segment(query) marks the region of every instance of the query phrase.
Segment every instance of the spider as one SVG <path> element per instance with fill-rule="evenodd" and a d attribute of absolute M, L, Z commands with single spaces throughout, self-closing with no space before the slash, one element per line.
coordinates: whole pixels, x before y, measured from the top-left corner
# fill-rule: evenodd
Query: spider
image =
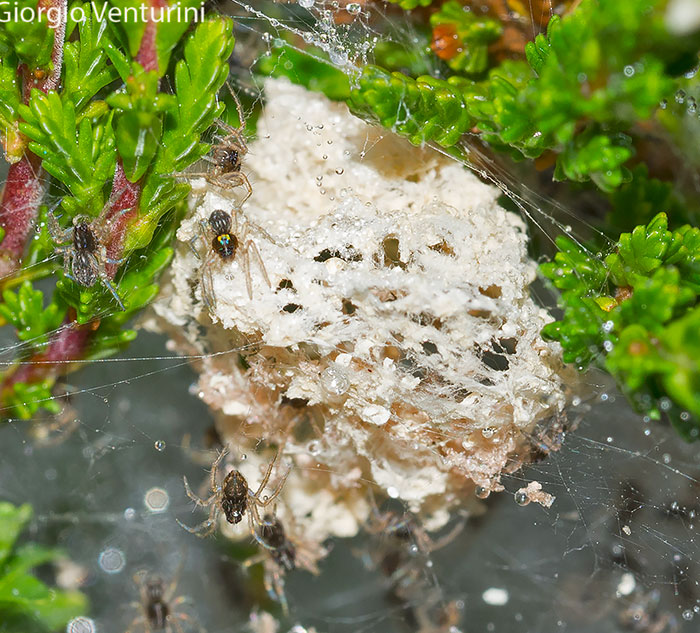
<path fill-rule="evenodd" d="M 234 469 L 226 475 L 221 485 L 217 484 L 219 466 L 228 451 L 224 448 L 213 463 L 210 477 L 211 495 L 208 499 L 203 500 L 193 493 L 186 478 L 183 478 L 186 492 L 189 498 L 194 501 L 197 506 L 210 508 L 209 517 L 200 524 L 192 528 L 184 525 L 178 519 L 178 524 L 189 532 L 203 538 L 212 534 L 216 527 L 219 516 L 223 512 L 228 522 L 235 525 L 239 523 L 247 511 L 250 532 L 257 539 L 256 525 L 262 525 L 259 509 L 268 507 L 278 497 L 289 473 L 287 470 L 271 496 L 261 496 L 264 490 L 281 453 L 281 448 L 268 466 L 258 489 L 254 491 L 248 487 L 247 481 L 240 471 Z"/>
<path fill-rule="evenodd" d="M 152 633 L 158 631 L 162 631 L 166 633 L 183 633 L 182 622 L 188 623 L 196 626 L 199 631 L 203 631 L 202 627 L 189 615 L 181 612 L 175 611 L 174 608 L 188 600 L 182 595 L 174 599 L 172 598 L 176 588 L 178 575 L 167 588 L 159 576 L 150 576 L 143 571 L 134 577 L 139 590 L 140 602 L 132 603 L 132 606 L 141 610 L 142 614 L 135 617 L 126 633 L 132 633 L 139 630 L 143 633 Z"/>
<path fill-rule="evenodd" d="M 105 264 L 118 264 L 122 261 L 109 259 L 106 254 L 106 248 L 103 244 L 102 231 L 98 228 L 102 224 L 101 217 L 94 220 L 87 216 L 76 216 L 71 227 L 64 230 L 51 212 L 47 216 L 49 233 L 56 244 L 56 251 L 63 253 L 64 263 L 64 275 L 85 287 L 92 287 L 99 279 L 110 292 L 122 311 L 126 309 L 115 288 L 110 280 L 105 268 Z"/>
<path fill-rule="evenodd" d="M 207 221 L 203 219 L 199 221 L 199 230 L 190 241 L 190 246 L 196 257 L 201 258 L 193 244 L 200 238 L 205 239 L 212 235 L 211 249 L 201 268 L 201 277 L 202 297 L 209 309 L 213 309 L 216 305 L 213 289 L 213 280 L 211 266 L 217 255 L 222 261 L 233 260 L 239 253 L 241 256 L 240 262 L 245 275 L 248 297 L 252 300 L 252 281 L 250 271 L 251 254 L 255 259 L 266 283 L 271 287 L 271 283 L 258 248 L 252 239 L 247 237 L 248 225 L 247 221 L 239 233 L 238 226 L 238 213 L 231 214 L 220 209 L 212 211 Z M 256 226 L 256 228 L 272 241 L 271 237 L 262 229 Z"/>
<path fill-rule="evenodd" d="M 284 591 L 284 575 L 300 566 L 315 574 L 319 571 L 315 561 L 325 554 L 325 550 L 319 546 L 312 548 L 310 544 L 305 544 L 297 541 L 288 536 L 280 519 L 271 514 L 266 514 L 259 526 L 258 531 L 254 534 L 256 541 L 262 546 L 262 552 L 244 562 L 244 567 L 249 567 L 262 561 L 264 568 L 264 584 L 269 596 L 281 604 L 285 615 L 289 612 L 288 605 Z"/>
<path fill-rule="evenodd" d="M 252 188 L 246 175 L 241 172 L 242 160 L 248 150 L 243 134 L 245 126 L 245 120 L 241 104 L 231 87 L 227 83 L 227 87 L 235 102 L 240 123 L 239 127 L 235 128 L 221 119 L 215 120 L 215 124 L 224 132 L 224 136 L 215 135 L 214 139 L 215 143 L 212 148 L 212 156 L 205 156 L 203 159 L 215 165 L 209 172 L 187 172 L 178 175 L 188 178 L 204 177 L 209 183 L 227 190 L 243 185 L 247 191 L 245 198 L 241 201 L 242 205 L 252 194 Z"/>

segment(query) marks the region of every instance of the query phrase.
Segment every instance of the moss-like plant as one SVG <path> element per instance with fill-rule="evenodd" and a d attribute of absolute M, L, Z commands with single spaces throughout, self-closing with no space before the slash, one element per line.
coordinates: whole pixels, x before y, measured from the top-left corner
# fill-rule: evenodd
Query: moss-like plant
<path fill-rule="evenodd" d="M 26 504 L 18 507 L 6 502 L 0 502 L 0 631 L 7 633 L 45 633 L 63 630 L 69 620 L 86 612 L 87 600 L 81 592 L 60 590 L 47 585 L 31 573 L 32 569 L 57 560 L 63 555 L 60 551 L 30 543 L 19 545 L 17 540 L 32 516 L 32 508 Z"/>
<path fill-rule="evenodd" d="M 561 292 L 562 319 L 547 325 L 542 332 L 545 338 L 558 341 L 563 347 L 565 360 L 582 369 L 593 363 L 610 372 L 639 410 L 655 420 L 665 415 L 687 439 L 694 439 L 700 435 L 700 365 L 698 358 L 700 339 L 700 229 L 686 225 L 670 232 L 666 214 L 660 213 L 649 222 L 621 235 L 614 251 L 601 260 L 565 235 L 556 239 L 560 251 L 551 263 L 541 265 L 542 271 Z"/>
<path fill-rule="evenodd" d="M 6 372 L 0 386 L 0 400 L 4 416 L 31 417 L 40 407 L 54 412 L 61 407 L 50 395 L 56 377 L 73 368 L 70 361 L 102 358 L 122 348 L 137 335 L 127 324 L 158 292 L 157 278 L 172 256 L 171 240 L 182 214 L 189 185 L 174 176 L 205 155 L 211 147 L 201 139 L 225 108 L 216 97 L 228 75 L 228 59 L 234 46 L 231 21 L 216 15 L 192 25 L 183 21 L 141 22 L 108 22 L 97 19 L 106 3 L 72 3 L 69 8 L 80 8 L 87 18 L 79 24 L 52 25 L 38 21 L 29 32 L 32 46 L 13 23 L 0 24 L 0 50 L 2 54 L 0 125 L 6 157 L 12 163 L 0 206 L 0 225 L 4 233 L 0 248 L 4 274 L 0 315 L 16 328 L 22 344 L 16 364 Z M 102 221 L 106 281 L 87 288 L 62 272 L 61 258 L 52 258 L 56 245 L 48 230 L 48 212 L 58 219 L 63 230 L 71 227 L 74 218 L 81 216 Z M 33 286 L 37 280 L 54 275 L 59 278 L 52 298 Z M 61 201 L 50 210 L 40 204 L 48 192 Z M 182 0 L 181 8 L 200 6 L 195 0 Z M 107 285 L 116 290 L 124 309 L 115 300 Z M 124 8 L 124 2 L 109 2 L 107 8 Z M 61 0 L 52 0 L 58 8 L 68 6 Z"/>

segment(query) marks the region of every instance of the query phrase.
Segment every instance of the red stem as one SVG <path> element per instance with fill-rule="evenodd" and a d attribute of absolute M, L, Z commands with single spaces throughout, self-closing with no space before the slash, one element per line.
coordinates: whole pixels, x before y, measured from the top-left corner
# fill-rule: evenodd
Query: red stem
<path fill-rule="evenodd" d="M 128 226 L 138 213 L 138 207 L 143 184 L 142 179 L 134 183 L 127 180 L 121 160 L 119 160 L 114 175 L 109 209 L 106 215 L 106 221 L 111 222 L 110 231 L 110 240 L 107 246 L 107 255 L 110 260 L 118 261 L 121 257 Z M 158 23 L 149 20 L 146 25 L 136 60 L 146 71 L 158 71 L 159 67 L 157 54 L 156 39 Z M 168 5 L 167 0 L 148 0 L 152 9 L 165 9 Z M 109 264 L 104 267 L 111 280 L 117 272 L 118 264 Z"/>
<path fill-rule="evenodd" d="M 18 382 L 34 382 L 68 373 L 71 361 L 83 357 L 93 331 L 99 327 L 99 321 L 81 326 L 74 322 L 75 314 L 69 313 L 62 326 L 53 335 L 44 353 L 37 354 L 4 380 L 0 392 L 1 394 Z M 118 260 L 121 255 L 128 225 L 137 213 L 143 182 L 130 183 L 126 178 L 121 160 L 118 160 L 115 172 L 106 220 L 110 222 L 110 240 L 106 250 L 108 258 Z M 148 21 L 136 60 L 147 70 L 158 70 L 156 42 L 157 23 Z M 109 277 L 113 278 L 118 268 L 118 264 L 107 264 L 106 268 Z M 150 0 L 151 5 L 157 8 L 167 6 L 166 0 Z M 67 2 L 67 0 L 43 0 L 43 2 Z M 2 211 L 0 211 L 0 225 L 2 225 Z M 30 228 L 32 222 L 26 222 Z"/>
<path fill-rule="evenodd" d="M 85 326 L 78 326 L 74 321 L 74 315 L 68 315 L 60 328 L 56 330 L 44 353 L 34 355 L 29 361 L 23 364 L 11 375 L 7 377 L 2 386 L 3 393 L 15 384 L 23 382 L 30 383 L 54 377 L 68 372 L 67 362 L 79 359 L 83 356 L 93 329 Z"/>
<path fill-rule="evenodd" d="M 18 268 L 38 212 L 38 208 L 46 188 L 39 159 L 25 148 L 23 157 L 10 166 L 0 205 L 0 226 L 6 232 L 0 248 L 0 276 L 5 276 Z M 18 74 L 21 80 L 23 103 L 28 104 L 32 88 L 46 92 L 56 89 L 60 82 L 66 24 L 67 0 L 39 0 L 38 6 L 46 8 L 56 7 L 59 11 L 60 21 L 55 25 L 53 46 L 51 58 L 51 68 L 47 71 L 43 69 L 31 69 L 23 64 L 18 69 Z"/>

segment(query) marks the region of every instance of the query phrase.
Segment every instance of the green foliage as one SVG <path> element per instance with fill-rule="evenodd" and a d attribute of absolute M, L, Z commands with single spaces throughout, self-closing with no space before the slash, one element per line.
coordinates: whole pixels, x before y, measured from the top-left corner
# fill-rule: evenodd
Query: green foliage
<path fill-rule="evenodd" d="M 255 69 L 257 73 L 277 77 L 287 77 L 293 82 L 304 86 L 311 90 L 321 92 L 333 100 L 347 100 L 350 95 L 350 83 L 347 76 L 336 68 L 325 59 L 322 51 L 312 48 L 301 51 L 293 47 L 282 40 L 276 40 L 270 54 L 261 58 L 257 64 Z"/>
<path fill-rule="evenodd" d="M 111 123 L 112 113 L 107 113 L 93 121 L 90 117 L 79 119 L 74 102 L 67 97 L 62 98 L 57 92 L 45 93 L 33 89 L 29 106 L 20 105 L 19 110 L 24 122 L 19 125 L 21 130 L 30 140 L 29 149 L 41 158 L 44 169 L 68 188 L 73 196 L 63 197 L 62 208 L 71 216 L 78 212 L 96 215 L 105 203 L 101 193 L 107 181 L 113 176 L 116 163 L 116 155 L 114 135 Z"/>
<path fill-rule="evenodd" d="M 64 47 L 64 62 L 65 66 L 64 85 L 64 94 L 75 104 L 77 113 L 82 113 L 84 108 L 99 91 L 113 81 L 117 74 L 114 67 L 109 65 L 106 48 L 108 41 L 104 24 L 99 22 L 91 12 L 89 2 L 81 6 L 86 16 L 86 20 L 79 25 L 79 38 L 66 43 Z"/>
<path fill-rule="evenodd" d="M 698 346 L 698 328 L 700 324 L 700 230 L 686 225 L 674 231 L 668 230 L 667 214 L 659 213 L 646 225 L 637 226 L 632 232 L 621 234 L 615 250 L 603 259 L 596 258 L 565 235 L 557 240 L 558 251 L 553 262 L 541 265 L 541 270 L 561 292 L 560 304 L 564 311 L 563 318 L 543 328 L 543 336 L 562 344 L 565 362 L 575 363 L 581 370 L 592 362 L 611 373 L 639 410 L 657 420 L 664 412 L 687 439 L 697 438 L 700 427 L 700 358 Z"/>
<path fill-rule="evenodd" d="M 385 0 L 390 3 L 396 4 L 401 8 L 405 10 L 412 10 L 418 7 L 427 7 L 432 4 L 433 0 Z"/>
<path fill-rule="evenodd" d="M 640 223 L 648 223 L 659 210 L 664 210 L 673 225 L 680 225 L 690 222 L 697 225 L 700 215 L 686 200 L 682 200 L 674 191 L 673 184 L 649 177 L 646 165 L 640 164 L 632 170 L 632 179 L 612 192 L 609 197 L 611 209 L 605 219 L 604 227 L 609 234 L 616 236 L 622 232 L 631 230 L 634 226 Z"/>
<path fill-rule="evenodd" d="M 46 69 L 50 66 L 53 41 L 53 31 L 48 28 L 48 20 L 45 13 L 41 13 L 41 19 L 15 21 L 12 17 L 16 11 L 31 9 L 36 16 L 38 0 L 10 0 L 0 7 L 0 18 L 4 18 L 0 24 L 0 58 L 4 59 L 14 55 L 16 59 L 15 63 L 24 64 L 31 70 L 41 68 Z"/>
<path fill-rule="evenodd" d="M 453 146 L 470 127 L 472 123 L 459 90 L 448 82 L 428 76 L 422 76 L 415 80 L 397 72 L 389 73 L 378 67 L 369 65 L 364 68 L 357 87 L 352 88 L 349 104 L 354 113 L 366 119 L 375 120 L 405 137 L 418 146 L 431 140 L 445 147 Z"/>
<path fill-rule="evenodd" d="M 76 327 L 87 335 L 80 359 L 101 359 L 120 350 L 137 336 L 127 325 L 158 294 L 158 276 L 172 259 L 174 231 L 183 214 L 189 185 L 178 181 L 175 175 L 208 153 L 211 147 L 201 139 L 225 109 L 217 96 L 229 73 L 228 59 L 233 49 L 232 21 L 218 17 L 208 18 L 189 31 L 187 22 L 157 23 L 156 32 L 157 71 L 146 71 L 134 57 L 141 54 L 142 22 L 100 23 L 96 15 L 106 7 L 141 7 L 140 1 L 120 0 L 113 2 L 81 5 L 88 18 L 84 23 L 67 25 L 74 38 L 66 43 L 61 90 L 47 94 L 34 89 L 26 106 L 18 102 L 18 88 L 0 74 L 0 91 L 8 86 L 17 92 L 17 99 L 0 111 L 0 116 L 21 116 L 20 130 L 29 140 L 29 149 L 42 159 L 42 166 L 53 179 L 53 189 L 63 195 L 59 210 L 53 213 L 63 228 L 70 228 L 77 215 L 105 221 L 95 228 L 101 245 L 119 260 L 112 283 L 125 308 L 121 311 L 108 287 L 100 281 L 87 288 L 61 273 L 62 256 L 54 257 L 56 244 L 47 229 L 47 209 L 40 210 L 38 238 L 32 240 L 23 264 L 36 264 L 21 273 L 22 284 L 14 291 L 5 286 L 0 314 L 23 342 L 20 360 L 40 357 L 62 333 Z M 55 413 L 58 408 L 50 393 L 58 372 L 71 370 L 70 363 L 63 366 L 40 365 L 13 381 L 11 367 L 0 390 L 4 410 L 19 418 L 29 418 L 41 408 Z M 53 299 L 47 302 L 33 283 L 54 273 L 58 278 Z M 122 195 L 139 201 L 133 209 L 112 206 Z M 199 1 L 187 0 L 181 6 L 199 6 Z M 61 326 L 68 315 L 73 323 Z M 174 95 L 164 89 L 173 85 Z"/>
<path fill-rule="evenodd" d="M 62 630 L 71 619 L 86 612 L 87 604 L 85 596 L 77 591 L 65 591 L 50 587 L 30 573 L 32 569 L 59 559 L 62 555 L 60 551 L 33 544 L 18 545 L 17 540 L 32 516 L 32 508 L 26 504 L 18 507 L 6 502 L 0 502 L 0 629 L 7 633 L 45 633 Z"/>
<path fill-rule="evenodd" d="M 34 290 L 30 281 L 25 281 L 16 293 L 9 290 L 3 292 L 3 302 L 0 306 L 0 315 L 16 328 L 18 338 L 22 341 L 29 342 L 34 346 L 40 346 L 48 343 L 48 333 L 58 327 L 63 319 L 64 315 L 57 305 L 53 303 L 44 308 L 44 294 L 39 290 Z"/>
<path fill-rule="evenodd" d="M 555 178 L 584 182 L 591 179 L 601 190 L 611 192 L 631 178 L 627 164 L 635 152 L 634 143 L 637 122 L 651 118 L 661 100 L 673 90 L 674 83 L 669 73 L 688 51 L 697 51 L 697 41 L 670 37 L 664 28 L 660 0 L 623 3 L 612 0 L 585 0 L 565 18 L 552 17 L 546 36 L 540 35 L 526 46 L 527 61 L 507 61 L 489 71 L 487 78 L 479 82 L 456 74 L 445 81 L 423 76 L 415 79 L 376 67 L 366 67 L 349 100 L 356 114 L 377 121 L 416 142 L 434 141 L 446 146 L 455 144 L 464 132 L 474 127 L 489 144 L 518 158 L 534 158 L 549 150 L 557 155 Z M 498 33 L 494 24 L 483 24 L 472 13 L 463 11 L 457 3 L 447 2 L 431 18 L 431 24 L 454 24 L 461 39 L 482 38 L 481 47 Z M 478 47 L 465 45 L 463 52 L 451 61 L 452 69 L 468 75 L 486 69 L 485 51 L 478 53 Z M 440 97 L 431 97 L 438 90 Z"/>
<path fill-rule="evenodd" d="M 476 13 L 455 0 L 450 0 L 442 5 L 440 10 L 430 16 L 430 23 L 433 28 L 443 26 L 447 26 L 453 29 L 459 42 L 459 50 L 457 54 L 446 62 L 452 70 L 469 75 L 476 75 L 485 71 L 488 66 L 488 45 L 500 37 L 502 33 L 502 25 L 496 20 Z"/>

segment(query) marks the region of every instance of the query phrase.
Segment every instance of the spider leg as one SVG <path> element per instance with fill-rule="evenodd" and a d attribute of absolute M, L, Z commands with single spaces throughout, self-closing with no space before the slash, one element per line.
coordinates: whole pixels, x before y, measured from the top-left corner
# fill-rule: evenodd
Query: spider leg
<path fill-rule="evenodd" d="M 253 298 L 252 281 L 250 269 L 250 259 L 248 249 L 246 245 L 240 259 L 240 264 L 244 274 L 246 285 L 247 293 L 250 301 Z"/>
<path fill-rule="evenodd" d="M 187 531 L 198 536 L 200 538 L 205 538 L 212 534 L 216 528 L 216 523 L 219 513 L 219 509 L 217 505 L 212 505 L 208 519 L 193 527 L 189 527 L 185 525 L 176 518 L 176 522 Z"/>
<path fill-rule="evenodd" d="M 265 549 L 273 552 L 276 548 L 270 546 L 263 540 L 255 526 L 255 524 L 262 526 L 264 523 L 260 516 L 255 504 L 254 502 L 248 506 L 248 517 L 249 527 L 251 534 L 257 543 Z"/>
<path fill-rule="evenodd" d="M 242 107 L 237 95 L 233 90 L 228 82 L 226 82 L 226 86 L 234 101 L 236 106 L 240 124 L 239 131 L 245 127 L 245 118 Z"/>
<path fill-rule="evenodd" d="M 69 242 L 71 242 L 73 228 L 72 226 L 67 229 L 62 228 L 53 213 L 48 212 L 46 217 L 47 221 L 47 228 L 52 239 L 58 244 Z"/>
<path fill-rule="evenodd" d="M 202 298 L 208 310 L 213 311 L 216 307 L 216 298 L 214 292 L 213 276 L 211 269 L 211 263 L 213 259 L 212 255 L 210 255 L 202 266 L 201 279 Z"/>
<path fill-rule="evenodd" d="M 281 604 L 284 614 L 289 616 L 289 610 L 288 605 L 284 591 L 284 581 L 280 569 L 273 563 L 270 564 L 274 566 L 271 572 L 267 568 L 264 577 L 264 585 L 269 596 Z"/>
<path fill-rule="evenodd" d="M 64 264 L 63 268 L 64 276 L 75 281 L 76 281 L 71 273 L 72 269 L 73 251 L 68 248 L 64 254 L 64 260 L 63 264 Z"/>
<path fill-rule="evenodd" d="M 252 187 L 249 180 L 246 175 L 240 172 L 237 172 L 237 179 L 240 180 L 240 184 L 244 185 L 247 190 L 247 194 L 240 203 L 241 205 L 246 202 L 248 198 L 252 195 Z"/>
<path fill-rule="evenodd" d="M 188 623 L 192 626 L 196 627 L 200 633 L 205 633 L 205 630 L 202 626 L 196 619 L 189 615 L 184 613 L 175 613 L 170 616 L 174 619 L 181 620 Z M 178 625 L 178 630 L 182 632 L 182 627 Z"/>
<path fill-rule="evenodd" d="M 184 633 L 181 625 L 176 618 L 176 614 L 169 614 L 166 618 L 166 633 L 173 633 L 173 626 L 175 629 L 176 633 Z"/>
<path fill-rule="evenodd" d="M 115 288 L 104 269 L 99 270 L 99 277 L 103 284 L 110 292 L 122 311 L 125 311 L 125 307 Z"/>
<path fill-rule="evenodd" d="M 278 449 L 273 460 L 269 463 L 264 476 L 257 490 L 253 496 L 258 499 L 261 493 L 262 493 L 268 482 L 270 478 L 272 471 L 276 464 L 281 454 L 281 449 Z"/>
<path fill-rule="evenodd" d="M 200 178 L 206 178 L 210 176 L 209 172 L 176 172 L 172 175 L 176 177 L 184 178 L 189 179 L 202 177 Z"/>
<path fill-rule="evenodd" d="M 199 260 L 201 260 L 201 257 L 198 251 L 195 247 L 195 243 L 200 239 L 204 239 L 206 235 L 207 229 L 207 224 L 205 220 L 201 219 L 197 226 L 197 230 L 193 236 L 189 241 L 189 246 L 195 256 Z"/>
<path fill-rule="evenodd" d="M 142 627 L 142 631 L 146 633 L 150 630 L 147 627 L 147 621 L 145 616 L 138 616 L 130 623 L 129 627 L 125 633 L 132 633 L 138 629 L 138 627 Z M 139 607 L 141 606 L 139 603 Z"/>
<path fill-rule="evenodd" d="M 246 244 L 246 248 L 247 252 L 252 254 L 256 261 L 264 279 L 268 286 L 271 288 L 271 283 L 267 271 L 260 253 L 258 247 L 252 239 L 249 239 Z"/>
<path fill-rule="evenodd" d="M 219 487 L 217 483 L 218 469 L 221 462 L 228 453 L 228 448 L 223 448 L 212 465 L 211 474 L 211 487 L 213 491 L 218 491 Z"/>
<path fill-rule="evenodd" d="M 113 259 L 105 256 L 103 259 L 104 262 L 110 264 L 120 265 L 126 261 L 128 257 L 124 257 L 119 259 Z"/>
<path fill-rule="evenodd" d="M 265 561 L 268 555 L 262 552 L 250 557 L 241 563 L 246 568 L 250 567 Z"/>
<path fill-rule="evenodd" d="M 278 496 L 282 490 L 287 478 L 291 471 L 291 466 L 284 475 L 281 480 L 274 492 L 266 499 L 258 500 L 257 503 L 262 507 L 266 507 L 274 501 Z"/>
<path fill-rule="evenodd" d="M 212 500 L 217 496 L 218 492 L 215 492 L 212 496 L 205 500 L 201 499 L 201 498 L 194 494 L 189 485 L 187 478 L 183 477 L 185 488 L 186 493 L 189 498 L 194 501 L 197 506 L 204 507 L 211 505 Z"/>

